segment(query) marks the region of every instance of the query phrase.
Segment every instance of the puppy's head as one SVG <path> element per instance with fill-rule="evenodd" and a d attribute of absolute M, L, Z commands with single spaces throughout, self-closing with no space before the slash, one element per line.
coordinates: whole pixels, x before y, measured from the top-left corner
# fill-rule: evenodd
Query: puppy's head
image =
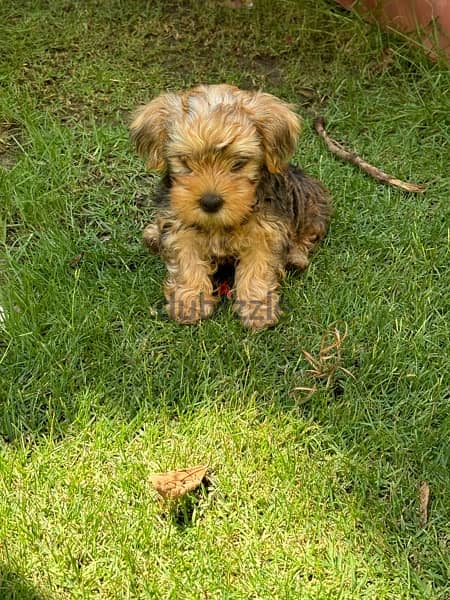
<path fill-rule="evenodd" d="M 138 153 L 145 157 L 151 169 L 169 172 L 172 183 L 170 194 L 171 208 L 182 222 L 203 227 L 235 227 L 242 223 L 252 210 L 255 203 L 255 192 L 263 167 L 274 173 L 284 171 L 295 149 L 300 128 L 298 118 L 289 105 L 270 94 L 244 91 L 229 85 L 200 86 L 186 92 L 164 94 L 136 111 L 130 130 Z"/>

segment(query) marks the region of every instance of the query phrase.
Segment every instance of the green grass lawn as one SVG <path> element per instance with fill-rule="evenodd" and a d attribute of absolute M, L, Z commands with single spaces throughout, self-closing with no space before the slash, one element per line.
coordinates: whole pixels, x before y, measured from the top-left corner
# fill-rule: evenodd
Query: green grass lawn
<path fill-rule="evenodd" d="M 4 0 L 0 7 L 0 304 L 3 310 L 0 326 L 0 599 L 312 599 L 449 599 L 450 505 L 449 444 L 450 434 L 450 207 L 449 203 L 450 75 L 445 66 L 428 62 L 418 48 L 364 23 L 325 0 L 257 0 L 253 9 L 231 10 L 219 2 L 170 1 Z M 243 329 L 225 301 L 211 320 L 190 328 L 168 321 L 162 309 L 164 266 L 141 246 L 141 231 L 152 215 L 151 198 L 157 179 L 134 154 L 126 133 L 130 110 L 164 90 L 184 88 L 199 82 L 229 82 L 248 88 L 262 88 L 297 104 L 305 129 L 294 160 L 331 189 L 336 207 L 329 235 L 304 274 L 291 273 L 282 286 L 285 315 L 275 329 L 254 334 Z M 427 184 L 425 196 L 409 195 L 383 186 L 329 154 L 311 128 L 314 116 L 325 115 L 330 133 L 380 167 L 403 179 Z M 170 507 L 159 502 L 149 480 L 150 473 L 208 463 L 213 483 Z M 322 342 L 336 326 L 346 336 L 331 363 L 333 375 L 329 384 L 314 377 L 304 351 L 317 359 Z M 427 524 L 420 523 L 419 487 L 425 481 L 431 489 Z"/>

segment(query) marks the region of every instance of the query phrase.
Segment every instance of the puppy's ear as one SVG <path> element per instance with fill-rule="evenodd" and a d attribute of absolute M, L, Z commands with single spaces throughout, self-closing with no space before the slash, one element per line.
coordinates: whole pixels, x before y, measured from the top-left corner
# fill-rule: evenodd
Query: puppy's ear
<path fill-rule="evenodd" d="M 293 110 L 293 106 L 267 93 L 256 92 L 249 93 L 244 103 L 244 107 L 252 118 L 261 136 L 265 152 L 265 160 L 268 170 L 273 173 L 278 173 L 284 170 L 295 151 L 300 131 L 300 120 Z"/>
<path fill-rule="evenodd" d="M 130 127 L 130 134 L 133 142 L 139 155 L 147 159 L 147 164 L 150 169 L 162 171 L 166 169 L 165 145 L 168 135 L 168 127 L 179 112 L 181 103 L 180 98 L 175 94 L 168 93 L 158 97 L 146 105 L 139 108 L 135 111 Z"/>

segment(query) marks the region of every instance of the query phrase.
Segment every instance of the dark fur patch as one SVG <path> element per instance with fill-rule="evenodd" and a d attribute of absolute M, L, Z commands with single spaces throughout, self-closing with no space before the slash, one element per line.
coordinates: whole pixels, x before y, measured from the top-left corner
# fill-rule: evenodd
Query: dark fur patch
<path fill-rule="evenodd" d="M 299 234 L 312 225 L 314 220 L 318 218 L 322 221 L 326 221 L 327 227 L 331 212 L 331 205 L 330 196 L 327 190 L 320 182 L 304 173 L 301 169 L 290 164 L 287 170 L 278 174 L 273 174 L 268 171 L 264 170 L 256 192 L 257 202 L 255 209 L 261 211 L 268 217 L 274 217 L 290 223 L 292 228 Z"/>

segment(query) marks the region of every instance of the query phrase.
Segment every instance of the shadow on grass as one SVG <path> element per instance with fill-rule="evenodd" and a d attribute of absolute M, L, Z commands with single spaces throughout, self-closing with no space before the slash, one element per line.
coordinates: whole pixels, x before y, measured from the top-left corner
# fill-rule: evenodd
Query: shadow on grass
<path fill-rule="evenodd" d="M 47 600 L 49 597 L 43 594 L 13 569 L 2 563 L 0 563 L 0 598 L 3 600 Z"/>

